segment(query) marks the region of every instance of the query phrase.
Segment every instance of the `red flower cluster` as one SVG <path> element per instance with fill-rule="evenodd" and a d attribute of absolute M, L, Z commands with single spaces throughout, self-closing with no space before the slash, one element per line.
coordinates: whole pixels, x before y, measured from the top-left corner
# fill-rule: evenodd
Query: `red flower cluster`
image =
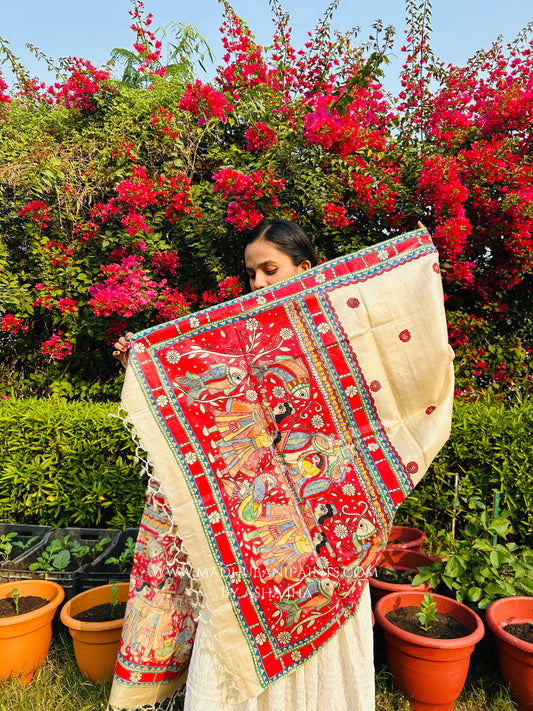
<path fill-rule="evenodd" d="M 217 295 L 210 290 L 203 293 L 200 305 L 200 308 L 204 308 L 235 298 L 242 293 L 242 287 L 239 285 L 237 277 L 227 277 L 227 278 L 219 282 L 218 287 L 219 287 Z"/>
<path fill-rule="evenodd" d="M 153 255 L 151 263 L 153 271 L 160 276 L 171 275 L 175 275 L 180 264 L 179 257 L 175 251 L 159 251 Z"/>
<path fill-rule="evenodd" d="M 158 321 L 164 322 L 176 319 L 190 312 L 191 302 L 184 293 L 175 288 L 171 288 L 167 286 L 161 292 L 160 298 L 155 305 Z"/>
<path fill-rule="evenodd" d="M 11 98 L 5 91 L 8 87 L 2 76 L 0 71 L 0 119 L 5 120 L 5 115 L 7 111 L 8 104 L 11 103 Z"/>
<path fill-rule="evenodd" d="M 73 348 L 73 343 L 67 340 L 62 340 L 63 331 L 59 331 L 49 339 L 43 342 L 41 346 L 41 353 L 50 356 L 51 359 L 61 361 L 71 355 Z"/>
<path fill-rule="evenodd" d="M 324 223 L 334 227 L 341 227 L 350 225 L 350 221 L 346 217 L 347 211 L 345 207 L 341 205 L 335 205 L 328 202 L 324 208 Z"/>
<path fill-rule="evenodd" d="M 142 257 L 136 256 L 129 256 L 116 263 L 101 266 L 100 278 L 106 278 L 102 283 L 98 283 L 90 287 L 91 298 L 89 304 L 96 316 L 104 316 L 119 315 L 127 318 L 148 308 L 152 307 L 159 295 L 160 285 L 149 277 L 141 266 Z M 165 284 L 164 280 L 161 285 Z"/>
<path fill-rule="evenodd" d="M 136 33 L 137 41 L 133 44 L 134 50 L 138 53 L 142 60 L 141 64 L 138 69 L 139 73 L 163 77 L 166 75 L 166 67 L 162 66 L 160 62 L 161 58 L 161 42 L 156 39 L 155 35 L 149 28 L 152 23 L 153 17 L 152 12 L 143 18 L 143 13 L 144 3 L 138 0 L 134 0 L 134 10 L 128 12 L 135 22 L 129 27 Z"/>
<path fill-rule="evenodd" d="M 214 184 L 213 191 L 221 193 L 223 199 L 234 198 L 228 205 L 226 221 L 240 231 L 254 228 L 263 218 L 263 213 L 257 208 L 257 204 L 262 200 L 274 208 L 278 206 L 277 190 L 282 190 L 285 186 L 285 181 L 274 177 L 262 170 L 257 171 L 248 176 L 233 169 L 222 169 L 213 175 Z"/>
<path fill-rule="evenodd" d="M 245 134 L 247 141 L 247 151 L 267 151 L 271 146 L 277 142 L 277 138 L 274 131 L 264 122 L 257 122 L 247 130 Z"/>
<path fill-rule="evenodd" d="M 204 125 L 208 119 L 213 117 L 220 119 L 224 124 L 227 120 L 227 114 L 233 111 L 234 106 L 228 102 L 224 94 L 218 92 L 210 86 L 203 84 L 200 80 L 196 80 L 194 84 L 187 83 L 186 89 L 181 99 L 178 104 L 178 108 L 188 111 L 194 115 L 199 117 L 198 125 Z"/>
<path fill-rule="evenodd" d="M 19 211 L 19 215 L 22 217 L 29 215 L 33 221 L 35 221 L 42 229 L 46 228 L 51 219 L 49 215 L 49 209 L 45 203 L 39 200 L 31 201 Z"/>
<path fill-rule="evenodd" d="M 4 332 L 8 332 L 14 335 L 20 332 L 28 332 L 28 326 L 24 325 L 24 319 L 18 319 L 12 314 L 6 314 L 2 319 L 0 325 L 0 330 Z"/>
<path fill-rule="evenodd" d="M 43 245 L 42 249 L 50 254 L 50 263 L 54 266 L 61 266 L 65 267 L 70 265 L 71 261 L 70 257 L 73 255 L 73 249 L 67 247 L 61 243 L 55 240 L 49 240 Z"/>
<path fill-rule="evenodd" d="M 57 83 L 48 89 L 49 94 L 55 97 L 56 103 L 63 103 L 67 109 L 76 109 L 85 115 L 96 110 L 94 98 L 99 92 L 111 91 L 110 87 L 107 83 L 109 79 L 109 72 L 102 70 L 97 70 L 89 61 L 76 57 L 72 57 L 67 60 L 67 68 L 71 75 L 64 84 Z"/>

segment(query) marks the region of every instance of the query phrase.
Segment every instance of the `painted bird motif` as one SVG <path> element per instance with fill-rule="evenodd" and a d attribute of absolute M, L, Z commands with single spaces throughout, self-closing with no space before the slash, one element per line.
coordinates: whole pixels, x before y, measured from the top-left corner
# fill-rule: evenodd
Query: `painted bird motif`
<path fill-rule="evenodd" d="M 335 591 L 339 583 L 329 578 L 306 578 L 304 590 L 298 598 L 290 599 L 284 599 L 273 602 L 274 606 L 286 613 L 286 626 L 291 627 L 298 622 L 303 611 L 309 612 L 315 610 L 320 610 L 330 602 Z"/>
<path fill-rule="evenodd" d="M 191 405 L 194 402 L 206 391 L 212 394 L 222 392 L 227 395 L 240 385 L 248 375 L 244 369 L 234 366 L 229 366 L 225 364 L 211 365 L 204 373 L 199 374 L 187 372 L 184 377 L 178 377 L 172 385 L 187 389 L 187 405 Z"/>

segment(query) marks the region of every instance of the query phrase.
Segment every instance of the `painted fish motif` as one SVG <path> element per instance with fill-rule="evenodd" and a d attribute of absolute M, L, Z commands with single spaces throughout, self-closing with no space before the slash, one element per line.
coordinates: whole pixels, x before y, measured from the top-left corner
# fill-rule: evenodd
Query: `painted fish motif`
<path fill-rule="evenodd" d="M 187 389 L 187 405 L 191 405 L 195 401 L 206 391 L 212 394 L 220 391 L 227 395 L 240 385 L 245 379 L 247 374 L 245 370 L 241 368 L 224 364 L 211 365 L 208 370 L 203 373 L 199 374 L 187 372 L 184 377 L 177 378 L 174 384 Z"/>
<path fill-rule="evenodd" d="M 304 589 L 298 598 L 290 599 L 285 599 L 273 602 L 274 606 L 287 614 L 286 621 L 286 626 L 290 627 L 297 623 L 303 611 L 319 610 L 330 602 L 335 591 L 339 583 L 329 578 L 308 578 Z"/>
<path fill-rule="evenodd" d="M 273 363 L 260 365 L 253 365 L 251 369 L 253 376 L 262 382 L 267 371 L 271 373 L 281 380 L 288 393 L 299 399 L 309 400 L 311 395 L 309 374 L 301 358 L 292 358 L 285 356 L 278 356 Z"/>

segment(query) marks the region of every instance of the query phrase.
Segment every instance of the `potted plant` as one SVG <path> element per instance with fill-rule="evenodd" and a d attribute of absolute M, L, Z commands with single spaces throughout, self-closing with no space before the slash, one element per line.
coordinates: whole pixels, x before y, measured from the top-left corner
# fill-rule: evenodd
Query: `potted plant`
<path fill-rule="evenodd" d="M 12 607 L 11 614 L 8 606 L 5 616 L 0 616 L 0 679 L 6 679 L 13 675 L 19 677 L 22 684 L 27 684 L 44 661 L 48 652 L 52 635 L 52 621 L 56 610 L 64 598 L 64 590 L 56 583 L 51 581 L 31 580 L 21 580 L 14 584 L 9 582 L 0 584 L 0 600 L 3 609 L 8 601 Z M 24 602 L 29 602 L 28 612 L 24 612 Z M 40 603 L 36 604 L 35 598 L 40 598 Z"/>
<path fill-rule="evenodd" d="M 130 575 L 134 560 L 135 545 L 138 533 L 138 528 L 128 528 L 115 537 L 112 543 L 91 562 L 81 569 L 81 591 L 92 588 L 112 582 L 129 582 Z"/>
<path fill-rule="evenodd" d="M 17 558 L 27 552 L 34 546 L 38 545 L 53 529 L 51 526 L 38 526 L 19 524 L 0 524 L 0 582 L 9 582 L 9 578 L 3 571 L 4 564 Z"/>
<path fill-rule="evenodd" d="M 393 676 L 396 687 L 406 695 L 413 711 L 451 711 L 465 683 L 471 654 L 476 643 L 483 637 L 484 629 L 481 619 L 470 608 L 448 597 L 416 591 L 408 591 L 387 594 L 378 601 L 374 610 L 376 620 L 383 630 L 387 663 Z M 430 636 L 434 633 L 433 617 L 441 620 L 447 624 L 460 623 L 464 631 L 453 632 L 462 636 L 444 639 Z M 411 614 L 415 616 L 413 631 L 408 631 L 399 626 L 400 622 L 392 619 L 394 613 L 405 615 Z"/>
<path fill-rule="evenodd" d="M 416 528 L 405 526 L 400 526 L 392 525 L 388 538 L 386 546 L 387 549 L 409 549 L 420 552 L 422 551 L 422 547 L 427 538 L 426 534 L 422 531 Z"/>
<path fill-rule="evenodd" d="M 486 614 L 486 623 L 496 638 L 501 672 L 503 677 L 511 692 L 519 711 L 533 711 L 533 597 L 515 596 L 497 600 L 490 604 Z"/>
<path fill-rule="evenodd" d="M 437 552 L 439 556 L 428 568 L 421 568 L 413 583 L 417 585 L 427 581 L 433 589 L 438 589 L 439 582 L 454 595 L 456 600 L 469 606 L 478 613 L 483 613 L 494 600 L 503 597 L 522 595 L 533 595 L 533 550 L 519 547 L 516 543 L 510 542 L 497 543 L 496 537 L 506 538 L 510 530 L 510 523 L 506 512 L 493 518 L 485 508 L 479 513 L 471 514 L 459 537 L 454 539 L 446 532 L 440 531 L 437 538 L 441 542 Z"/>
<path fill-rule="evenodd" d="M 80 593 L 65 603 L 61 611 L 61 621 L 68 628 L 73 640 L 76 659 L 80 671 L 94 683 L 112 676 L 116 661 L 124 618 L 124 611 L 129 589 L 129 583 L 125 582 L 100 586 Z M 88 617 L 93 619 L 86 620 L 79 617 Z"/>
<path fill-rule="evenodd" d="M 109 529 L 62 528 L 53 530 L 38 544 L 20 556 L 2 566 L 2 576 L 9 581 L 16 581 L 21 579 L 34 578 L 53 580 L 63 587 L 67 599 L 79 592 L 81 568 L 108 547 L 119 533 L 118 529 Z"/>
<path fill-rule="evenodd" d="M 388 593 L 414 589 L 413 581 L 420 568 L 429 566 L 434 562 L 434 558 L 410 549 L 385 549 L 378 560 L 377 565 L 372 576 L 369 581 L 372 605 L 376 605 L 376 601 Z M 432 589 L 429 582 L 422 582 L 415 588 L 424 591 Z"/>

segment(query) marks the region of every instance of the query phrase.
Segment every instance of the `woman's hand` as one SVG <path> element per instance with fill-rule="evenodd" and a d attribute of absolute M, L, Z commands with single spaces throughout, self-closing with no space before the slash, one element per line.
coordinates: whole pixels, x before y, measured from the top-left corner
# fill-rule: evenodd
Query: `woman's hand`
<path fill-rule="evenodd" d="M 118 340 L 114 345 L 113 356 L 125 367 L 127 367 L 129 359 L 129 355 L 130 343 L 133 333 L 129 332 L 122 336 Z"/>

